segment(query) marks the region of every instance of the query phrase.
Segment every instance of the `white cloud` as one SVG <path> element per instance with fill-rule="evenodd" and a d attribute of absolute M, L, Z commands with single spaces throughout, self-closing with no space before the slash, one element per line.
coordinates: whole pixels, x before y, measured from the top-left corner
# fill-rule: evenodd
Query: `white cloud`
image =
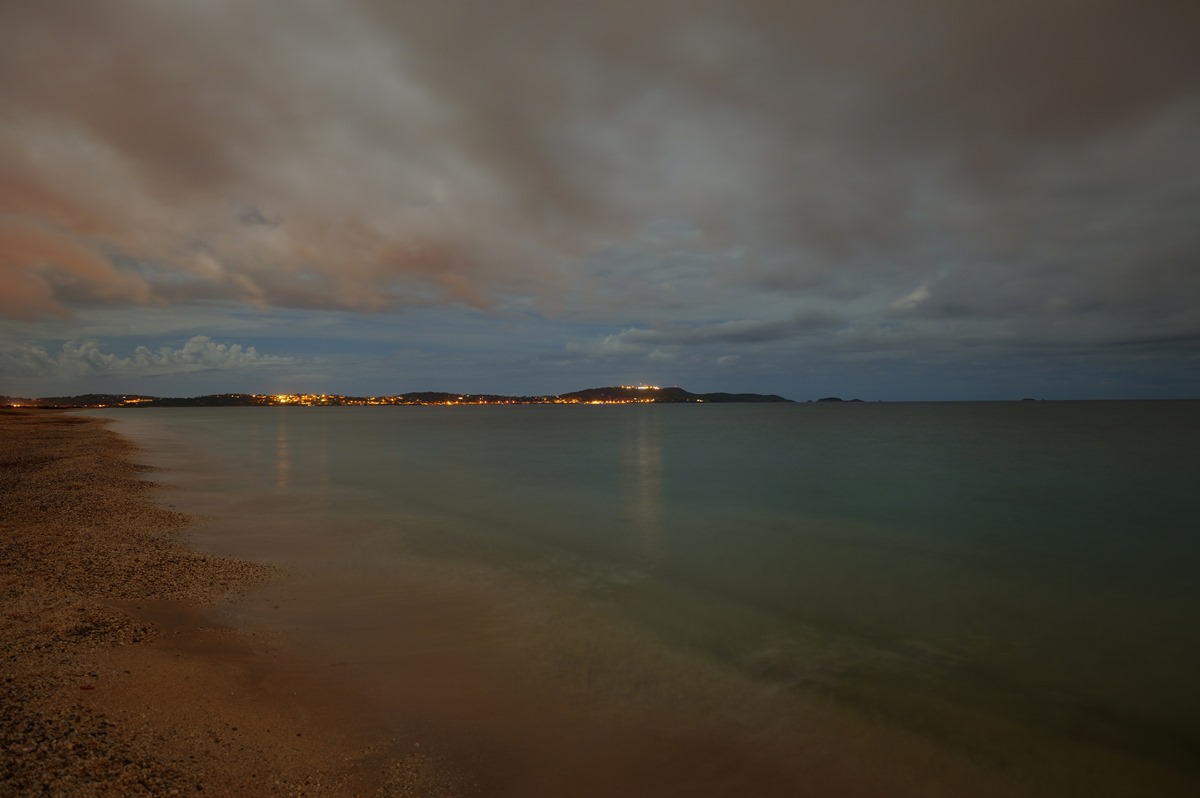
<path fill-rule="evenodd" d="M 213 342 L 208 336 L 197 335 L 191 338 L 180 349 L 163 346 L 153 349 L 139 345 L 128 358 L 104 351 L 97 340 L 64 342 L 59 353 L 51 354 L 43 346 L 29 345 L 18 351 L 0 355 L 0 373 L 10 372 L 26 376 L 50 377 L 83 376 L 103 374 L 118 374 L 159 375 L 204 371 L 247 369 L 295 362 L 294 358 L 260 354 L 255 347 Z"/>
<path fill-rule="evenodd" d="M 932 294 L 928 283 L 921 283 L 917 288 L 900 298 L 891 303 L 890 307 L 894 309 L 905 310 L 916 308 L 929 299 Z"/>

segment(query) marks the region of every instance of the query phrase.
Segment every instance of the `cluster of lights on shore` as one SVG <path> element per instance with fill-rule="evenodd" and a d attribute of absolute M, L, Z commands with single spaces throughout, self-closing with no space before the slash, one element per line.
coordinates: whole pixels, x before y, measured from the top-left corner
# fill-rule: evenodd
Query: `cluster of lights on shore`
<path fill-rule="evenodd" d="M 282 394 L 257 394 L 253 396 L 260 404 L 273 405 L 325 406 L 330 405 L 435 405 L 440 406 L 459 405 L 542 404 L 619 404 L 652 403 L 656 400 L 653 396 L 638 396 L 607 399 L 582 399 L 574 397 L 549 396 L 525 397 L 518 398 L 468 394 L 455 395 L 445 398 L 431 399 L 402 395 L 371 397 L 355 397 L 332 394 Z M 660 390 L 659 386 L 649 385 L 621 385 L 621 390 L 654 391 Z"/>

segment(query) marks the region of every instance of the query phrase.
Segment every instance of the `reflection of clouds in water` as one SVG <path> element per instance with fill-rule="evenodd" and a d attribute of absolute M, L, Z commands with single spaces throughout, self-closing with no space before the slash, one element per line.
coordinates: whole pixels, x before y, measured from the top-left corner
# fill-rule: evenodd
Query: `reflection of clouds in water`
<path fill-rule="evenodd" d="M 622 465 L 622 487 L 632 534 L 629 540 L 631 555 L 637 568 L 652 569 L 665 555 L 662 515 L 662 454 L 659 415 L 654 408 L 631 408 L 633 416 L 622 425 L 621 459 Z"/>

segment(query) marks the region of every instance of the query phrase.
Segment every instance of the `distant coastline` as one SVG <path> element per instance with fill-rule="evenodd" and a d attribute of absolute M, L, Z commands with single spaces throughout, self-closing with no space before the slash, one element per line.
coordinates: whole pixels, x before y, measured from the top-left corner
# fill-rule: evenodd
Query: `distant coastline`
<path fill-rule="evenodd" d="M 86 394 L 71 396 L 31 398 L 0 397 L 0 406 L 62 408 L 243 406 L 291 406 L 477 405 L 558 404 L 666 404 L 705 403 L 792 403 L 790 399 L 774 394 L 739 393 L 694 393 L 676 386 L 666 387 L 640 385 L 590 388 L 558 395 L 519 396 L 428 391 L 379 396 L 352 396 L 336 394 L 291 393 L 265 394 L 226 393 L 189 397 L 163 397 L 135 394 Z"/>

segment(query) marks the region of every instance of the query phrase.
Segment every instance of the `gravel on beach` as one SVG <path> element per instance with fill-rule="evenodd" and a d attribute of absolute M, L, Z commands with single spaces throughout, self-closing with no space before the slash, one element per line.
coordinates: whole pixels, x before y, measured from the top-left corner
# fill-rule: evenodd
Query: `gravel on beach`
<path fill-rule="evenodd" d="M 270 566 L 204 554 L 186 547 L 183 532 L 196 519 L 161 505 L 132 444 L 106 428 L 105 420 L 58 412 L 0 409 L 0 738 L 0 794 L 8 796 L 227 795 L 460 795 L 474 792 L 428 760 L 331 727 L 291 692 L 266 690 L 271 663 L 262 643 L 241 632 L 205 621 L 204 610 L 275 576 Z"/>

